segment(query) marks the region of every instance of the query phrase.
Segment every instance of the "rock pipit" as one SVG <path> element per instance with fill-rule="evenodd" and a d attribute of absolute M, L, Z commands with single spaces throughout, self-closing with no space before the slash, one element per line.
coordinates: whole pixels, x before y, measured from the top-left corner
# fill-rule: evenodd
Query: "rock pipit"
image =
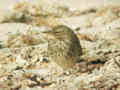
<path fill-rule="evenodd" d="M 52 60 L 53 61 L 63 68 L 65 70 L 67 70 L 73 67 L 82 54 L 82 50 L 79 40 L 76 35 L 69 27 L 63 25 L 59 25 L 55 27 L 54 26 L 53 30 L 47 31 L 44 32 L 49 34 L 47 35 L 52 35 L 52 38 L 49 38 L 48 43 L 48 58 L 49 56 Z"/>

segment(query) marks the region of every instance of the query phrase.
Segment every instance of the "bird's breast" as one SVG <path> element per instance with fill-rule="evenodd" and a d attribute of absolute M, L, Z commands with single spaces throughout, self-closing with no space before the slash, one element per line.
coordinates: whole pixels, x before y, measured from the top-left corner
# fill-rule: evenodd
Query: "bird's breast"
<path fill-rule="evenodd" d="M 48 42 L 48 55 L 51 57 L 62 57 L 66 56 L 69 49 L 68 47 L 70 46 L 65 43 L 66 42 L 60 41 L 54 41 L 52 40 Z"/>

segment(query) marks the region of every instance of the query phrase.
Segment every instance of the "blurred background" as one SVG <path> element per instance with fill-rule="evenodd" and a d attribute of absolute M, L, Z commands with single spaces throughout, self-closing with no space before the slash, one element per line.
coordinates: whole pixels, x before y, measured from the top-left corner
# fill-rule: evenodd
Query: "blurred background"
<path fill-rule="evenodd" d="M 58 1 L 67 5 L 68 6 L 73 7 L 73 9 L 77 9 L 75 8 L 80 9 L 82 9 L 80 10 L 92 7 L 97 7 L 101 6 L 105 5 L 103 6 L 108 5 L 120 5 L 120 0 L 58 0 Z M 22 1 L 20 0 L 2 0 L 0 3 L 0 10 L 3 10 L 9 8 L 7 7 L 17 2 L 18 1 Z M 47 1 L 51 1 L 51 0 L 47 0 Z M 53 1 L 57 1 L 55 0 L 53 0 Z M 31 0 L 33 1 L 35 0 Z"/>

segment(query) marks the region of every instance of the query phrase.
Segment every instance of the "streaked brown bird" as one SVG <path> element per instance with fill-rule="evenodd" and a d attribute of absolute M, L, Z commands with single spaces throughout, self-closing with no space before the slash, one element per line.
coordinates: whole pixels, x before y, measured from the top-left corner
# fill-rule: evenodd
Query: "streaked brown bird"
<path fill-rule="evenodd" d="M 82 56 L 82 49 L 78 38 L 74 32 L 68 27 L 63 25 L 59 25 L 55 27 L 54 26 L 53 30 L 47 31 L 44 32 L 49 34 L 47 35 L 51 35 L 53 37 L 49 38 L 48 43 L 48 58 L 49 56 L 52 60 L 53 61 L 63 68 L 65 70 L 72 68 L 76 63 L 78 59 L 80 59 L 81 54 Z"/>

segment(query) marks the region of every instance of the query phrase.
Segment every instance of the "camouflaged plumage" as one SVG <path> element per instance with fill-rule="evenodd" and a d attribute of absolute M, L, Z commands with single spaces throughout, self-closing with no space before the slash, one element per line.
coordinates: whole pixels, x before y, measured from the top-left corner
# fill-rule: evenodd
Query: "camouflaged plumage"
<path fill-rule="evenodd" d="M 80 57 L 82 54 L 82 50 L 79 40 L 74 32 L 68 27 L 63 25 L 60 25 L 54 28 L 53 29 L 51 32 L 48 33 L 54 37 L 50 38 L 49 37 L 48 44 L 48 56 L 60 66 L 64 69 L 65 69 L 65 70 L 73 67 L 78 59 L 80 59 Z"/>

